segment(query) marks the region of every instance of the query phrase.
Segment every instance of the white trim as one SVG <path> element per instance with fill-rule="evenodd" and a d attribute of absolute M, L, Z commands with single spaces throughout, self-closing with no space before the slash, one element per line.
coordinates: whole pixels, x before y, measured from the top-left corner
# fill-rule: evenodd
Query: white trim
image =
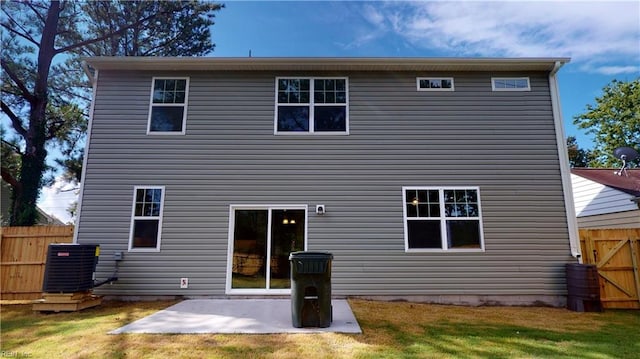
<path fill-rule="evenodd" d="M 304 210 L 305 215 L 304 230 L 304 239 L 303 250 L 307 251 L 308 239 L 308 205 L 294 204 L 238 204 L 229 206 L 229 215 L 227 259 L 226 273 L 225 294 L 230 295 L 290 295 L 291 289 L 267 289 L 270 284 L 270 266 L 266 266 L 266 277 L 265 288 L 234 289 L 231 287 L 232 283 L 233 250 L 235 217 L 235 211 L 239 209 L 242 210 L 266 210 L 268 214 L 267 247 L 267 253 L 270 254 L 271 238 L 272 210 Z"/>
<path fill-rule="evenodd" d="M 569 161 L 563 124 L 563 120 L 560 105 L 560 97 L 559 93 L 556 73 L 563 64 L 557 61 L 554 68 L 549 75 L 549 83 L 553 117 L 556 136 L 556 140 L 559 162 L 567 222 L 571 255 L 577 258 L 579 262 L 582 262 L 577 219 L 574 203 Z"/>
<path fill-rule="evenodd" d="M 129 252 L 160 252 L 162 235 L 161 235 L 163 223 L 163 217 L 165 193 L 165 186 L 143 185 L 134 186 L 133 193 L 129 238 L 128 249 Z M 155 248 L 133 248 L 133 238 L 134 224 L 136 219 L 155 219 L 158 218 L 158 230 Z M 137 194 L 138 189 L 160 189 L 161 191 L 160 205 L 159 216 L 136 216 L 135 213 Z"/>
<path fill-rule="evenodd" d="M 417 91 L 423 91 L 430 92 L 428 91 L 443 92 L 451 92 L 455 91 L 454 78 L 452 77 L 416 77 L 416 83 Z M 443 80 L 448 80 L 452 83 L 450 88 L 424 88 L 420 86 L 420 81 L 422 81 L 423 80 L 430 81 L 434 80 L 438 80 L 442 83 Z"/>
<path fill-rule="evenodd" d="M 92 67 L 104 70 L 151 71 L 198 71 L 254 71 L 295 72 L 322 71 L 333 73 L 347 71 L 377 71 L 386 72 L 399 71 L 423 73 L 484 71 L 535 72 L 550 71 L 555 61 L 568 62 L 570 58 L 554 57 L 529 57 L 507 58 L 476 57 L 464 58 L 438 57 L 284 57 L 163 57 L 156 56 L 144 57 L 131 56 L 124 57 L 103 56 L 84 58 Z"/>
<path fill-rule="evenodd" d="M 147 129 L 147 135 L 186 135 L 186 123 L 188 107 L 188 103 L 190 79 L 189 77 L 171 77 L 163 76 L 157 77 L 153 76 L 151 83 L 151 90 L 149 102 Z M 152 109 L 155 107 L 177 107 L 179 106 L 183 106 L 182 131 L 151 131 L 151 123 Z M 153 99 L 155 86 L 155 80 L 167 80 L 165 79 L 174 80 L 186 80 L 185 87 L 185 96 L 184 103 L 153 103 Z"/>
<path fill-rule="evenodd" d="M 418 253 L 433 252 L 438 253 L 485 252 L 484 235 L 482 213 L 480 194 L 480 188 L 477 186 L 402 186 L 403 221 L 405 253 Z M 425 219 L 432 218 L 432 220 L 439 220 L 441 229 L 441 248 L 409 248 L 408 233 L 408 221 L 416 220 L 420 220 L 420 218 Z M 456 248 L 447 248 L 447 237 L 446 224 L 447 220 L 461 220 L 478 221 L 479 225 L 480 239 L 480 248 L 472 248 L 468 249 Z M 415 219 L 407 217 L 407 207 L 406 190 L 438 190 L 440 217 L 422 217 Z M 445 217 L 445 205 L 444 190 L 475 190 L 477 194 L 478 217 Z"/>
<path fill-rule="evenodd" d="M 502 91 L 507 92 L 511 92 L 516 91 L 514 92 L 523 91 L 531 91 L 531 88 L 530 81 L 529 77 L 492 77 L 491 79 L 492 91 L 496 92 L 500 92 Z M 496 87 L 495 84 L 497 80 L 526 80 L 527 83 L 527 87 L 499 88 Z"/>
<path fill-rule="evenodd" d="M 95 107 L 95 102 L 97 95 L 97 86 L 99 71 L 95 70 L 94 76 L 92 79 L 92 98 L 90 106 L 89 115 L 84 153 L 80 187 L 77 203 L 77 207 L 76 222 L 74 226 L 74 231 L 72 243 L 77 244 L 78 242 L 78 237 L 80 222 L 82 207 L 82 201 L 84 194 L 84 188 L 86 180 L 86 175 L 92 129 Z"/>
<path fill-rule="evenodd" d="M 350 129 L 349 122 L 349 77 L 339 76 L 322 76 L 318 77 L 302 76 L 298 77 L 294 76 L 279 76 L 275 78 L 274 119 L 274 135 L 299 136 L 318 135 L 325 136 L 329 135 L 340 136 L 349 135 Z M 309 106 L 309 131 L 278 131 L 278 106 Z M 315 131 L 314 107 L 318 107 L 327 106 L 345 106 L 345 131 Z M 282 79 L 309 80 L 309 103 L 288 103 L 280 104 L 278 101 L 278 87 L 280 78 Z M 315 89 L 314 80 L 320 80 L 322 79 L 345 80 L 345 95 L 346 99 L 344 104 L 340 103 L 329 103 L 315 104 L 314 91 Z"/>

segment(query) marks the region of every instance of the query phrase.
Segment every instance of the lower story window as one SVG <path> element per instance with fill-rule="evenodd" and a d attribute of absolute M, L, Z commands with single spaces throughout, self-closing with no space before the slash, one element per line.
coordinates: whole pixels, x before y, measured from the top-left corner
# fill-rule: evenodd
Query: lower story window
<path fill-rule="evenodd" d="M 159 251 L 160 245 L 164 196 L 164 187 L 156 187 L 136 186 L 134 190 L 132 214 L 129 245 L 129 250 L 152 251 Z"/>
<path fill-rule="evenodd" d="M 405 234 L 405 247 L 406 251 L 457 250 L 484 250 L 480 203 L 479 188 L 475 187 L 403 187 L 404 220 Z"/>

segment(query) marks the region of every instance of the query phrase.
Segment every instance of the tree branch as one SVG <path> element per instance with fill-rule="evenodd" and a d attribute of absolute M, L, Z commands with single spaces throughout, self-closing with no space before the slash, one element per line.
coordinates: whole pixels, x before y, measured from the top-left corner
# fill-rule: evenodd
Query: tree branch
<path fill-rule="evenodd" d="M 178 36 L 174 36 L 174 37 L 167 39 L 169 40 L 164 41 L 160 44 L 151 48 L 148 50 L 143 54 L 140 56 L 153 56 L 154 51 L 164 48 L 173 43 L 175 43 L 178 38 Z"/>
<path fill-rule="evenodd" d="M 21 136 L 26 137 L 27 137 L 27 132 L 25 128 L 23 126 L 22 122 L 18 116 L 14 113 L 4 101 L 1 101 L 0 105 L 2 110 L 10 119 L 14 128 Z"/>
<path fill-rule="evenodd" d="M 114 36 L 119 35 L 131 28 L 139 25 L 163 13 L 157 13 L 148 16 L 133 23 L 123 27 L 114 32 L 109 33 L 100 37 L 83 41 L 55 50 L 56 55 L 57 54 L 72 50 L 81 47 L 105 40 Z"/>
<path fill-rule="evenodd" d="M 3 23 L 2 26 L 4 28 L 8 31 L 18 36 L 23 38 L 37 46 L 41 45 L 31 37 L 25 34 L 17 31 L 11 27 Z"/>
<path fill-rule="evenodd" d="M 65 189 L 59 189 L 58 191 L 59 193 L 63 193 L 75 191 L 79 189 L 79 187 L 73 187 L 75 188 Z"/>
<path fill-rule="evenodd" d="M 8 169 L 4 167 L 0 168 L 0 172 L 2 179 L 14 188 L 19 188 L 22 186 L 21 185 L 18 180 L 14 177 Z"/>
<path fill-rule="evenodd" d="M 45 22 L 45 18 L 38 12 L 31 2 L 27 1 L 26 3 L 27 5 L 36 15 L 43 23 Z"/>
<path fill-rule="evenodd" d="M 27 88 L 24 83 L 20 80 L 15 72 L 13 72 L 9 65 L 5 60 L 5 58 L 1 58 L 0 62 L 2 69 L 6 72 L 9 77 L 16 85 L 22 93 L 22 95 L 27 101 L 31 103 L 35 100 L 35 96 L 32 95 Z"/>
<path fill-rule="evenodd" d="M 62 88 L 55 86 L 51 86 L 50 84 L 49 89 L 53 90 L 59 93 L 63 93 L 67 95 L 68 96 L 79 99 L 89 102 L 91 101 L 91 98 L 80 94 L 69 90 L 64 88 Z"/>
<path fill-rule="evenodd" d="M 11 23 L 21 30 L 23 32 L 19 32 L 14 29 L 3 22 L 2 26 L 9 31 L 33 43 L 37 46 L 39 46 L 39 44 L 36 40 L 31 37 L 28 30 L 23 26 L 21 22 L 17 21 L 12 17 L 10 13 L 6 12 L 3 12 L 7 17 Z"/>
<path fill-rule="evenodd" d="M 22 154 L 21 150 L 20 149 L 17 145 L 7 141 L 3 139 L 1 140 L 4 145 L 12 148 L 12 150 L 18 154 Z"/>

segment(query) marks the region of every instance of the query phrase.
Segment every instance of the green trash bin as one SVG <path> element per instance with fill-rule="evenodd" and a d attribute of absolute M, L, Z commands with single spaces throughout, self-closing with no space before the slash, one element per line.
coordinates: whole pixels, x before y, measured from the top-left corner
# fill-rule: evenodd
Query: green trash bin
<path fill-rule="evenodd" d="M 297 328 L 308 327 L 314 327 L 325 328 L 331 325 L 332 317 L 331 294 L 331 267 L 333 256 L 331 253 L 323 252 L 292 252 L 289 257 L 291 268 L 291 298 L 292 320 L 293 326 Z"/>

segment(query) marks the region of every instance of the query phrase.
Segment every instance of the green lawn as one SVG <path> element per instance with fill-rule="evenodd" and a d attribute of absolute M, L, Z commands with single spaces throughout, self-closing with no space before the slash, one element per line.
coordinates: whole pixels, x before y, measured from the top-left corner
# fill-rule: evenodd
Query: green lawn
<path fill-rule="evenodd" d="M 609 310 L 603 313 L 577 313 L 562 309 L 534 307 L 469 307 L 350 300 L 350 304 L 363 330 L 361 335 L 328 333 L 316 334 L 238 335 L 154 335 L 140 334 L 108 335 L 107 332 L 175 303 L 166 301 L 158 302 L 105 302 L 97 307 L 74 313 L 43 314 L 31 311 L 31 305 L 1 305 L 1 357 L 60 358 L 410 358 L 640 358 L 640 311 L 621 311 Z"/>

